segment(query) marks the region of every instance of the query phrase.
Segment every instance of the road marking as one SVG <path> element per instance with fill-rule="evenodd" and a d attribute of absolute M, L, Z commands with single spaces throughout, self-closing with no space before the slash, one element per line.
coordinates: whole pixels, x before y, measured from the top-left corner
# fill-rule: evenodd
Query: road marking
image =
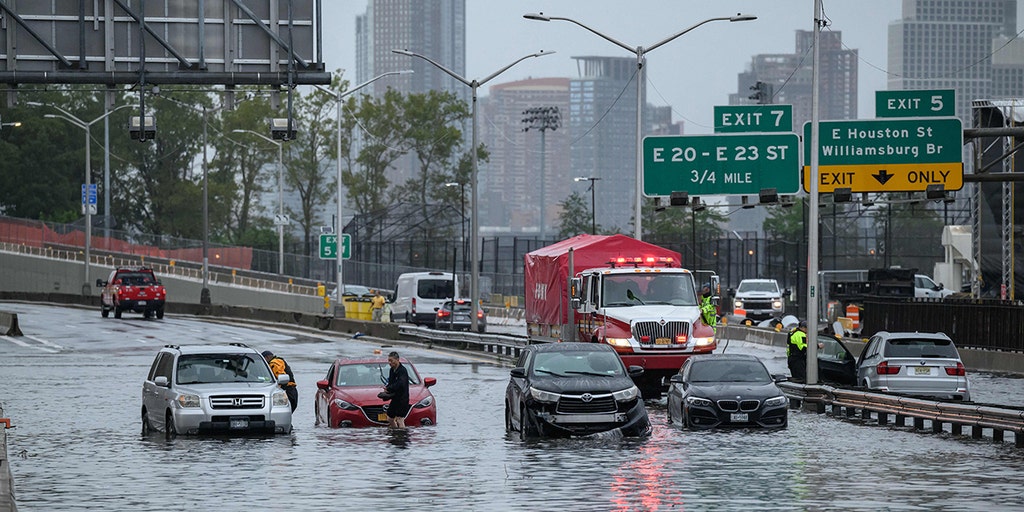
<path fill-rule="evenodd" d="M 57 353 L 60 351 L 44 347 L 29 344 L 16 339 L 16 338 L 4 335 L 3 338 L 15 344 L 23 347 L 36 349 L 44 352 L 51 353 Z"/>
<path fill-rule="evenodd" d="M 63 349 L 63 347 L 55 344 L 44 339 L 29 335 L 24 335 L 25 338 L 31 339 L 43 345 L 49 346 L 59 350 Z"/>

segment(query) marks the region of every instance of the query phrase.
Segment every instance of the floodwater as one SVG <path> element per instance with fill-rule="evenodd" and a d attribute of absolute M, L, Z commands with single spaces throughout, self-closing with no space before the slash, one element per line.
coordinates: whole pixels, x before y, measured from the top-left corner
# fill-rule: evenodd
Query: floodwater
<path fill-rule="evenodd" d="M 0 403 L 17 428 L 8 431 L 8 446 L 19 511 L 86 510 L 242 510 L 257 507 L 298 511 L 395 509 L 428 510 L 915 510 L 1019 510 L 1024 451 L 1005 444 L 913 432 L 906 428 L 875 426 L 792 410 L 788 430 L 768 432 L 746 430 L 699 432 L 682 431 L 667 425 L 664 400 L 647 402 L 654 429 L 652 437 L 638 440 L 607 434 L 592 438 L 524 441 L 504 433 L 503 402 L 509 369 L 461 356 L 396 345 L 381 350 L 398 350 L 416 365 L 421 375 L 437 377 L 438 425 L 394 433 L 381 428 L 337 430 L 314 426 L 313 393 L 333 357 L 371 354 L 378 345 L 351 340 L 331 340 L 207 324 L 191 320 L 99 322 L 98 314 L 75 320 L 78 329 L 64 339 L 47 339 L 60 349 L 50 352 L 0 341 Z M 269 347 L 288 360 L 299 378 L 300 399 L 292 435 L 244 438 L 140 437 L 141 382 L 159 345 L 177 332 L 200 338 L 242 338 L 259 349 Z M 1021 380 L 986 375 L 973 389 L 985 397 L 984 382 L 999 382 L 1019 396 Z M 754 346 L 746 349 L 769 360 L 770 369 L 784 359 Z M 20 314 L 23 330 L 34 323 L 30 312 Z"/>

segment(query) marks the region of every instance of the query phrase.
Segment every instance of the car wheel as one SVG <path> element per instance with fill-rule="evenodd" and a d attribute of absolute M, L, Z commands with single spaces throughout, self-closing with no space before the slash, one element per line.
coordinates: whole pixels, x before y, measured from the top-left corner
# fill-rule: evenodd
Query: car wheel
<path fill-rule="evenodd" d="M 151 427 L 148 420 L 147 411 L 143 408 L 141 415 L 141 435 L 146 438 L 151 432 Z"/>
<path fill-rule="evenodd" d="M 506 432 L 511 432 L 513 429 L 511 416 L 510 407 L 506 400 L 504 411 L 505 420 Z"/>
<path fill-rule="evenodd" d="M 681 428 L 686 429 L 690 428 L 689 419 L 684 405 L 680 405 L 680 417 L 681 419 L 680 424 Z"/>
<path fill-rule="evenodd" d="M 165 425 L 165 437 L 169 440 L 174 438 L 177 434 L 176 428 L 174 422 L 173 414 L 169 410 L 166 414 Z"/>
<path fill-rule="evenodd" d="M 119 319 L 123 318 L 122 317 L 122 311 L 119 307 L 115 306 L 114 307 L 114 318 Z"/>
<path fill-rule="evenodd" d="M 148 309 L 143 312 L 143 314 L 145 319 L 149 319 L 152 318 L 153 314 L 153 311 Z"/>
<path fill-rule="evenodd" d="M 528 416 L 524 405 L 520 407 L 519 430 L 521 440 L 525 440 L 532 437 L 539 437 L 539 428 Z"/>
<path fill-rule="evenodd" d="M 326 423 L 329 428 L 335 428 L 335 423 L 331 415 L 330 406 L 328 406 L 327 413 L 327 421 Z"/>
<path fill-rule="evenodd" d="M 163 319 L 164 317 L 164 308 L 162 307 L 156 310 L 156 318 L 159 319 Z"/>

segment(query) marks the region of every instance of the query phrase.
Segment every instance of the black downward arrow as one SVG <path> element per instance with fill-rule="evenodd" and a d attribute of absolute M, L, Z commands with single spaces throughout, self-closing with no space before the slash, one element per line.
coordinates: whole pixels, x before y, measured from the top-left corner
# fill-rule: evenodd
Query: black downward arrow
<path fill-rule="evenodd" d="M 895 175 L 889 174 L 886 170 L 882 169 L 876 174 L 872 175 L 880 184 L 884 186 L 889 179 L 890 179 Z"/>

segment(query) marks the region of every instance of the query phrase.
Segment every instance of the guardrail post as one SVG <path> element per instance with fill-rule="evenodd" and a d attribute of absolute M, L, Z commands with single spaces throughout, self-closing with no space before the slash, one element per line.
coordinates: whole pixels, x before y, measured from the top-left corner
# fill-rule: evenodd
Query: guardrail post
<path fill-rule="evenodd" d="M 906 425 L 906 421 L 907 417 L 904 415 L 897 413 L 895 416 L 895 422 L 894 422 L 896 426 L 903 427 Z"/>
<path fill-rule="evenodd" d="M 963 424 L 959 423 L 951 423 L 950 425 L 951 429 L 951 433 L 956 436 L 960 436 L 963 435 Z"/>
<path fill-rule="evenodd" d="M 993 442 L 998 443 L 1003 443 L 1004 439 L 1004 432 L 1002 429 L 998 429 L 994 428 L 993 431 Z"/>
<path fill-rule="evenodd" d="M 923 430 L 924 428 L 924 418 L 914 418 L 914 423 L 913 421 L 914 429 L 917 430 Z"/>
<path fill-rule="evenodd" d="M 878 425 L 880 426 L 884 426 L 888 424 L 888 418 L 889 414 L 887 412 L 883 411 L 878 411 L 877 413 Z"/>
<path fill-rule="evenodd" d="M 980 440 L 983 436 L 983 428 L 979 425 L 971 425 L 971 435 L 972 439 Z"/>
<path fill-rule="evenodd" d="M 937 419 L 933 419 L 932 422 L 932 433 L 939 433 L 943 432 L 943 423 Z"/>

